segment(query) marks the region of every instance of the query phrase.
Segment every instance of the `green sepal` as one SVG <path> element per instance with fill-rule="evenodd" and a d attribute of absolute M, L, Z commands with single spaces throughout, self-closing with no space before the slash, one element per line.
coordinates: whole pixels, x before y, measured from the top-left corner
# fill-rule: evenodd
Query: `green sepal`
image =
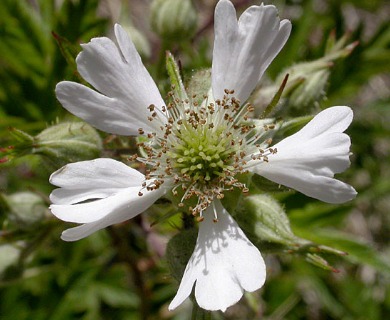
<path fill-rule="evenodd" d="M 155 225 L 163 223 L 167 221 L 171 218 L 179 213 L 177 206 L 174 205 L 171 200 L 165 197 L 163 197 L 159 199 L 147 210 L 151 212 L 151 216 L 153 220 L 151 224 L 151 226 L 155 226 Z"/>
<path fill-rule="evenodd" d="M 264 192 L 270 192 L 274 193 L 285 192 L 292 190 L 291 189 L 282 185 L 276 183 L 256 174 L 253 174 L 250 181 L 252 187 L 254 187 L 258 190 Z"/>
<path fill-rule="evenodd" d="M 275 143 L 285 138 L 294 134 L 304 127 L 304 126 L 312 120 L 314 116 L 310 115 L 308 116 L 297 117 L 287 121 L 281 122 L 283 123 L 278 124 L 277 129 L 274 135 L 273 134 L 274 143 Z"/>
<path fill-rule="evenodd" d="M 52 32 L 52 36 L 53 36 L 57 43 L 61 53 L 64 58 L 69 66 L 70 66 L 72 70 L 77 70 L 76 59 L 77 56 L 80 51 L 80 47 L 81 46 L 72 44 L 69 40 L 63 37 L 62 37 L 54 32 Z"/>
<path fill-rule="evenodd" d="M 272 112 L 279 102 L 279 101 L 282 96 L 284 90 L 286 86 L 289 76 L 289 74 L 286 74 L 284 77 L 278 90 L 274 96 L 271 101 L 265 109 L 262 114 L 261 118 L 265 118 L 266 117 Z"/>
<path fill-rule="evenodd" d="M 339 271 L 333 267 L 322 257 L 316 254 L 308 253 L 306 255 L 306 261 L 320 268 L 325 270 L 334 272 L 338 273 Z"/>
<path fill-rule="evenodd" d="M 332 51 L 336 43 L 336 31 L 334 28 L 330 33 L 326 41 L 325 50 L 324 49 L 325 54 L 327 54 Z"/>
<path fill-rule="evenodd" d="M 172 54 L 168 51 L 166 53 L 166 66 L 172 87 L 172 91 L 174 95 L 174 99 L 175 97 L 181 101 L 188 99 L 187 93 L 186 93 L 180 73 L 180 70 Z"/>
<path fill-rule="evenodd" d="M 9 127 L 9 131 L 11 135 L 15 139 L 9 147 L 5 148 L 0 148 L 0 153 L 1 159 L 0 163 L 6 162 L 16 157 L 20 157 L 25 155 L 31 153 L 31 148 L 34 143 L 34 137 L 23 131 L 13 127 Z"/>
<path fill-rule="evenodd" d="M 32 136 L 25 132 L 19 129 L 12 127 L 10 127 L 9 130 L 10 134 L 15 138 L 20 145 L 27 145 L 32 143 L 34 139 L 33 136 Z"/>
<path fill-rule="evenodd" d="M 278 131 L 282 123 L 279 121 L 277 121 L 273 118 L 266 118 L 264 119 L 251 119 L 247 121 L 248 125 L 254 125 L 253 132 L 254 132 L 252 135 L 248 136 L 248 139 L 255 135 L 259 136 L 258 137 L 257 142 L 255 143 L 260 144 L 260 148 L 265 148 L 269 147 L 267 142 L 269 139 L 273 139 L 274 136 Z M 273 126 L 273 128 L 269 129 L 270 126 Z"/>
<path fill-rule="evenodd" d="M 211 85 L 211 69 L 201 69 L 193 72 L 186 83 L 187 91 L 189 96 L 192 101 L 201 104 L 203 101 L 205 96 L 209 96 Z"/>
<path fill-rule="evenodd" d="M 191 229 L 183 230 L 181 231 L 169 240 L 166 251 L 166 260 L 172 276 L 179 282 L 180 282 L 184 273 L 187 264 L 192 254 L 195 247 L 198 231 L 195 227 Z"/>

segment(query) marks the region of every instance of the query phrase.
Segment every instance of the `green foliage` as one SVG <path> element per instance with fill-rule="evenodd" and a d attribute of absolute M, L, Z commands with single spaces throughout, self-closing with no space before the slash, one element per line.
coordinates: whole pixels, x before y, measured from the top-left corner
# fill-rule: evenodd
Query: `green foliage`
<path fill-rule="evenodd" d="M 189 309 L 185 306 L 174 312 L 167 312 L 167 306 L 176 292 L 177 283 L 195 243 L 196 229 L 176 231 L 194 225 L 192 217 L 173 215 L 179 211 L 168 199 L 162 199 L 145 215 L 97 233 L 77 243 L 65 243 L 58 238 L 65 224 L 54 218 L 49 211 L 49 175 L 57 168 L 69 162 L 91 159 L 101 156 L 125 160 L 137 150 L 134 139 L 101 134 L 87 124 L 72 121 L 56 100 L 54 92 L 55 85 L 62 80 L 82 81 L 78 76 L 74 59 L 80 50 L 79 44 L 111 32 L 107 19 L 98 17 L 103 1 L 1 0 L 0 5 L 0 257 L 0 319 L 188 319 Z M 358 189 L 357 200 L 338 206 L 321 203 L 256 176 L 239 177 L 256 190 L 248 196 L 227 192 L 224 202 L 249 237 L 265 254 L 268 278 L 262 291 L 247 294 L 239 304 L 222 313 L 192 316 L 220 319 L 282 319 L 384 319 L 390 312 L 390 257 L 389 244 L 390 224 L 390 128 L 389 61 L 390 27 L 387 21 L 380 22 L 381 11 L 386 9 L 385 1 L 329 0 L 319 9 L 310 1 L 278 1 L 281 16 L 292 19 L 293 31 L 287 44 L 268 71 L 269 81 L 257 91 L 268 97 L 267 101 L 254 100 L 259 118 L 281 84 L 287 69 L 291 79 L 266 111 L 276 118 L 255 120 L 258 125 L 272 120 L 276 128 L 269 137 L 277 141 L 297 131 L 310 120 L 309 110 L 325 108 L 332 105 L 350 105 L 355 112 L 354 122 L 347 132 L 352 140 L 351 168 L 339 178 Z M 181 39 L 156 39 L 139 20 L 150 17 L 132 17 L 141 35 L 150 42 L 151 54 L 144 62 L 160 87 L 173 93 L 175 98 L 186 99 L 185 87 L 191 99 L 201 99 L 210 86 L 210 59 L 213 9 L 206 0 L 194 2 L 201 25 L 195 33 L 196 15 L 187 21 L 191 27 Z M 279 115 L 288 115 L 291 93 L 295 92 L 296 114 L 301 117 L 279 119 Z M 315 76 L 309 87 L 311 95 L 302 97 L 305 80 L 297 68 L 305 69 L 305 76 Z M 129 12 L 121 12 L 122 16 L 144 11 L 141 2 L 130 0 Z M 357 15 L 357 24 L 351 31 L 347 13 Z M 352 52 L 347 44 L 359 42 Z M 167 258 L 162 260 L 168 238 Z M 246 7 L 251 1 L 237 1 Z M 168 77 L 175 88 L 168 88 Z M 267 93 L 266 86 L 275 88 Z"/>

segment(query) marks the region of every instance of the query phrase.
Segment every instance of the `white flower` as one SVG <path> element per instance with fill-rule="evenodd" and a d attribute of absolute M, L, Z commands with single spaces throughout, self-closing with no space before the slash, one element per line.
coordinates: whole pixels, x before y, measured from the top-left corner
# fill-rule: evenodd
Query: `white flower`
<path fill-rule="evenodd" d="M 56 86 L 57 97 L 66 109 L 103 131 L 123 135 L 147 134 L 149 142 L 141 145 L 147 155 L 138 159 L 150 167 L 146 176 L 120 162 L 109 159 L 100 159 L 69 164 L 52 174 L 50 182 L 59 187 L 51 195 L 51 212 L 62 220 L 83 224 L 63 232 L 62 239 L 69 241 L 79 240 L 98 230 L 134 217 L 149 207 L 169 189 L 176 195 L 182 191 L 182 203 L 193 197 L 198 201 L 191 211 L 199 220 L 199 234 L 194 252 L 187 266 L 177 294 L 168 309 L 174 309 L 188 297 L 195 283 L 195 297 L 200 307 L 209 310 L 224 310 L 238 301 L 245 291 L 255 291 L 263 285 L 266 273 L 263 259 L 259 251 L 248 239 L 220 202 L 226 191 L 236 187 L 248 192 L 247 188 L 235 178 L 236 174 L 251 171 L 310 196 L 331 203 L 339 203 L 352 199 L 356 193 L 352 187 L 333 178 L 334 174 L 345 170 L 349 165 L 350 140 L 343 132 L 352 121 L 352 111 L 347 107 L 333 107 L 322 112 L 300 131 L 270 148 L 262 136 L 262 131 L 245 121 L 252 107 L 240 103 L 245 102 L 268 66 L 284 45 L 290 34 L 291 24 L 286 20 L 280 21 L 274 6 L 253 6 L 246 10 L 237 22 L 235 9 L 229 0 L 220 0 L 215 11 L 215 35 L 212 70 L 212 93 L 200 106 L 189 99 L 179 101 L 173 100 L 165 104 L 156 86 L 127 35 L 119 25 L 115 25 L 116 45 L 108 38 L 96 38 L 85 44 L 76 61 L 80 75 L 94 87 L 96 91 L 77 83 L 65 81 Z"/>

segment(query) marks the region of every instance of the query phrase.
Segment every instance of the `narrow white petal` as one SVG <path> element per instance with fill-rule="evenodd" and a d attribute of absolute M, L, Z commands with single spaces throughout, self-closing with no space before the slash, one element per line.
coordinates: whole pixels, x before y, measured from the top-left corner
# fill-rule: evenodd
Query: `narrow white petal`
<path fill-rule="evenodd" d="M 328 133 L 335 133 L 344 132 L 348 128 L 351 123 L 353 119 L 353 112 L 350 107 L 344 106 L 335 106 L 326 109 L 322 111 L 313 118 L 308 124 L 295 134 L 283 140 L 286 144 L 292 142 L 297 141 L 303 139 L 307 140 L 320 135 Z"/>
<path fill-rule="evenodd" d="M 320 113 L 300 131 L 276 144 L 273 148 L 277 148 L 277 153 L 269 156 L 269 162 L 252 161 L 248 163 L 249 170 L 265 177 L 270 180 L 301 192 L 306 195 L 330 203 L 342 203 L 353 199 L 356 195 L 354 188 L 334 178 L 334 174 L 342 172 L 350 166 L 349 151 L 351 143 L 349 137 L 343 132 L 351 122 L 353 115 L 351 108 L 339 106 L 330 108 Z"/>
<path fill-rule="evenodd" d="M 50 200 L 52 204 L 59 205 L 69 205 L 78 203 L 89 200 L 95 200 L 105 198 L 113 195 L 120 192 L 125 189 L 125 187 L 119 188 L 99 187 L 93 188 L 77 188 L 77 185 L 74 186 L 76 187 L 67 189 L 68 188 L 58 188 L 52 191 L 50 195 Z"/>
<path fill-rule="evenodd" d="M 82 222 L 78 215 L 85 217 L 84 221 L 91 221 L 80 226 L 65 230 L 62 234 L 61 238 L 65 241 L 76 241 L 86 237 L 99 230 L 107 227 L 130 219 L 141 213 L 153 204 L 156 200 L 162 196 L 165 190 L 161 188 L 157 190 L 148 192 L 145 191 L 143 196 L 139 196 L 137 188 L 129 188 L 111 197 L 93 202 L 88 206 L 81 204 L 70 206 L 60 206 L 52 205 L 50 210 L 58 217 L 66 221 Z"/>
<path fill-rule="evenodd" d="M 198 305 L 202 308 L 208 310 L 220 310 L 224 311 L 239 300 L 242 296 L 244 290 L 251 292 L 258 289 L 264 284 L 266 273 L 264 261 L 259 251 L 247 238 L 238 225 L 223 207 L 220 202 L 216 200 L 215 207 L 218 217 L 218 223 L 213 222 L 214 213 L 211 205 L 204 214 L 205 220 L 199 224 L 199 233 L 195 249 L 188 263 L 177 293 L 169 307 L 170 310 L 174 309 L 182 303 L 190 294 L 195 282 L 195 295 Z"/>
<path fill-rule="evenodd" d="M 145 112 L 139 111 L 137 117 L 134 116 L 135 110 L 129 112 L 129 106 L 133 103 L 125 99 L 114 97 L 109 97 L 95 91 L 83 85 L 73 82 L 65 81 L 58 83 L 55 90 L 57 98 L 61 103 L 63 107 L 73 114 L 87 122 L 98 129 L 110 133 L 121 135 L 138 135 L 138 129 L 142 128 L 146 131 L 153 131 L 151 124 L 146 117 L 150 115 L 146 110 Z"/>
<path fill-rule="evenodd" d="M 291 23 L 286 20 L 280 21 L 275 7 L 271 5 L 252 6 L 245 11 L 237 22 L 235 9 L 231 2 L 227 0 L 222 0 L 217 3 L 215 14 L 215 34 L 212 69 L 212 87 L 215 100 L 223 97 L 225 89 L 234 90 L 234 96 L 242 102 L 246 101 L 253 90 L 256 86 L 266 69 L 282 48 L 290 35 L 291 27 Z"/>
<path fill-rule="evenodd" d="M 64 82 L 57 85 L 56 93 L 59 100 L 67 110 L 101 130 L 111 133 L 126 135 L 137 135 L 140 127 L 147 131 L 153 130 L 147 117 L 151 115 L 147 107 L 152 104 L 159 108 L 164 105 L 163 101 L 155 83 L 142 63 L 141 59 L 129 37 L 120 26 L 116 24 L 115 31 L 119 48 L 108 38 L 104 37 L 92 39 L 89 43 L 82 45 L 83 50 L 76 59 L 79 74 L 96 89 L 100 92 L 100 94 L 84 86 L 74 83 Z"/>
<path fill-rule="evenodd" d="M 64 221 L 78 223 L 90 223 L 101 219 L 114 211 L 127 210 L 129 212 L 130 204 L 145 201 L 146 197 L 139 197 L 138 194 L 142 186 L 137 187 L 132 187 L 123 189 L 119 192 L 108 197 L 89 202 L 76 204 L 52 204 L 50 207 L 51 212 L 58 218 Z"/>
<path fill-rule="evenodd" d="M 95 160 L 72 163 L 65 166 L 53 173 L 50 178 L 50 183 L 62 188 L 54 189 L 49 198 L 53 204 L 72 204 L 90 199 L 104 198 L 119 192 L 124 189 L 130 187 L 139 187 L 145 179 L 144 175 L 138 171 L 118 161 L 106 158 L 95 159 Z"/>
<path fill-rule="evenodd" d="M 82 161 L 68 164 L 53 173 L 49 178 L 50 183 L 59 187 L 68 187 L 89 188 L 110 187 L 126 187 L 139 186 L 145 179 L 144 175 L 138 171 L 128 166 L 121 162 L 108 158 L 99 158 L 94 160 Z"/>

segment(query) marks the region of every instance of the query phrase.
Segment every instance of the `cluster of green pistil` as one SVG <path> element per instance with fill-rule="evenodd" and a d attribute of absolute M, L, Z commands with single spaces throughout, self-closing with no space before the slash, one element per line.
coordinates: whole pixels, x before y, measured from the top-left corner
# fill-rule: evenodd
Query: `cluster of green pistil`
<path fill-rule="evenodd" d="M 195 128 L 190 125 L 186 129 L 181 131 L 176 144 L 172 144 L 172 149 L 166 154 L 173 159 L 173 168 L 182 175 L 186 175 L 194 182 L 206 185 L 221 178 L 225 177 L 227 172 L 233 169 L 231 165 L 231 158 L 236 152 L 235 147 L 231 145 L 232 138 L 224 136 L 224 132 L 220 128 L 214 132 L 206 126 L 199 126 Z"/>
<path fill-rule="evenodd" d="M 240 108 L 239 102 L 229 96 L 234 92 L 226 90 L 226 95 L 222 101 L 199 105 L 188 100 L 181 101 L 176 99 L 166 107 L 160 110 L 152 105 L 148 107 L 151 113 L 150 121 L 155 121 L 160 130 L 155 133 L 149 133 L 150 142 L 139 144 L 146 151 L 147 157 L 137 158 L 149 167 L 146 173 L 146 181 L 143 186 L 149 190 L 157 189 L 164 183 L 168 183 L 172 189 L 173 195 L 177 195 L 180 187 L 182 196 L 181 203 L 193 197 L 197 198 L 197 204 L 190 208 L 193 214 L 202 216 L 202 211 L 206 209 L 215 198 L 222 199 L 225 191 L 238 187 L 244 192 L 248 191 L 245 185 L 239 182 L 235 177 L 238 173 L 245 173 L 245 166 L 248 160 L 253 159 L 252 151 L 259 150 L 258 145 L 254 146 L 253 126 L 244 123 L 249 112 L 253 111 L 252 106 Z M 255 159 L 266 160 L 266 155 L 260 152 Z M 248 142 L 247 136 L 251 137 L 251 142 Z M 142 128 L 139 133 L 143 133 Z"/>

